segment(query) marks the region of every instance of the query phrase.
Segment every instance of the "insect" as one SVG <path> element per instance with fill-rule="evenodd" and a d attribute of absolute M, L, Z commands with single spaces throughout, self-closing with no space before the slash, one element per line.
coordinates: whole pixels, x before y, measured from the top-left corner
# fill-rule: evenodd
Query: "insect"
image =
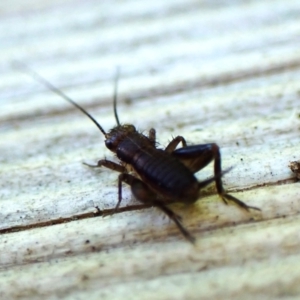
<path fill-rule="evenodd" d="M 155 129 L 151 128 L 148 135 L 141 134 L 132 124 L 121 124 L 117 112 L 117 85 L 118 75 L 116 76 L 114 88 L 113 107 L 114 116 L 116 121 L 116 126 L 107 132 L 103 128 L 89 113 L 60 90 L 54 86 L 41 76 L 32 70 L 22 64 L 22 68 L 26 68 L 33 78 L 64 99 L 73 105 L 89 118 L 98 128 L 105 138 L 105 146 L 118 157 L 119 163 L 104 159 L 99 160 L 96 165 L 87 165 L 91 167 L 104 167 L 120 173 L 118 177 L 118 201 L 114 211 L 118 209 L 122 200 L 122 184 L 125 183 L 129 185 L 135 198 L 142 203 L 155 206 L 162 210 L 170 219 L 174 221 L 180 231 L 186 239 L 193 243 L 195 239 L 185 228 L 181 222 L 181 218 L 172 211 L 167 205 L 174 202 L 193 203 L 198 200 L 201 189 L 214 181 L 216 185 L 217 192 L 226 205 L 230 200 L 246 211 L 250 209 L 259 210 L 259 208 L 248 205 L 224 191 L 221 177 L 229 170 L 223 172 L 221 168 L 221 156 L 219 146 L 215 143 L 203 144 L 188 146 L 184 137 L 180 136 L 174 137 L 165 149 L 161 149 L 157 148 L 156 139 L 156 133 Z M 194 174 L 204 168 L 212 161 L 214 162 L 214 176 L 208 179 L 199 182 Z M 177 148 L 180 143 L 182 148 Z"/>

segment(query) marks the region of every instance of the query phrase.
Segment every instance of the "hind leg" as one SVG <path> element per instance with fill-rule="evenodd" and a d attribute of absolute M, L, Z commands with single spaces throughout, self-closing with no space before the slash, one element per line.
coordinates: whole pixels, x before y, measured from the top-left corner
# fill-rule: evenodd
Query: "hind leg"
<path fill-rule="evenodd" d="M 231 195 L 226 192 L 223 187 L 222 178 L 221 178 L 223 173 L 221 166 L 221 156 L 219 146 L 214 143 L 209 144 L 205 144 L 199 145 L 187 146 L 174 150 L 171 154 L 181 161 L 191 172 L 195 173 L 207 166 L 210 162 L 214 161 L 214 179 L 218 193 L 221 198 L 227 205 L 229 200 L 233 202 L 242 208 L 248 211 L 249 209 L 260 210 L 259 208 L 247 205 L 243 202 Z M 173 139 L 177 141 L 172 144 L 171 150 L 174 146 L 176 147 L 180 141 L 184 144 L 181 137 Z"/>

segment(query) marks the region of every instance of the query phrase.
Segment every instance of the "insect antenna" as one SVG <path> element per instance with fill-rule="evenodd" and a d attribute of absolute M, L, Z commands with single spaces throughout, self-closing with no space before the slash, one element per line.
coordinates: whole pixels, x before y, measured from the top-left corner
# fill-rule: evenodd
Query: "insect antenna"
<path fill-rule="evenodd" d="M 117 125 L 120 126 L 119 118 L 117 112 L 117 92 L 119 76 L 120 72 L 119 67 L 117 67 L 115 78 L 114 85 L 114 89 L 113 104 L 113 108 L 114 114 L 116 121 Z"/>
<path fill-rule="evenodd" d="M 84 114 L 91 120 L 94 122 L 94 123 L 103 134 L 106 137 L 106 133 L 102 126 L 98 123 L 94 117 L 90 115 L 87 111 L 74 101 L 59 89 L 52 84 L 39 74 L 32 69 L 27 65 L 21 62 L 14 62 L 14 66 L 15 64 L 20 70 L 27 71 L 26 73 L 30 75 L 35 80 L 43 85 L 51 91 L 62 97 L 64 99 L 70 103 L 78 109 Z M 116 91 L 116 86 L 115 89 Z"/>

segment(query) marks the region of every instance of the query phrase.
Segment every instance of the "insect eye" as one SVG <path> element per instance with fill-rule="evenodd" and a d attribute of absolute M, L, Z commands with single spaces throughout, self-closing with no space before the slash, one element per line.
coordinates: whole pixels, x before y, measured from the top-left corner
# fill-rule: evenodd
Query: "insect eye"
<path fill-rule="evenodd" d="M 108 149 L 111 150 L 115 147 L 114 146 L 113 142 L 109 139 L 107 140 L 105 140 L 105 144 Z"/>

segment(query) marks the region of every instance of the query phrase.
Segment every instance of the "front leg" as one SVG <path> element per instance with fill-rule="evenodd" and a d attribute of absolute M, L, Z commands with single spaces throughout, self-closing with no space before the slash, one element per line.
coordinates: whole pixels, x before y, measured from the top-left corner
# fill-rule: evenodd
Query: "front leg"
<path fill-rule="evenodd" d="M 83 164 L 89 166 L 87 167 L 95 168 L 102 167 L 102 166 L 114 171 L 116 171 L 122 173 L 126 172 L 126 168 L 123 166 L 114 162 L 104 159 L 98 161 L 97 165 L 91 165 L 84 162 Z"/>

